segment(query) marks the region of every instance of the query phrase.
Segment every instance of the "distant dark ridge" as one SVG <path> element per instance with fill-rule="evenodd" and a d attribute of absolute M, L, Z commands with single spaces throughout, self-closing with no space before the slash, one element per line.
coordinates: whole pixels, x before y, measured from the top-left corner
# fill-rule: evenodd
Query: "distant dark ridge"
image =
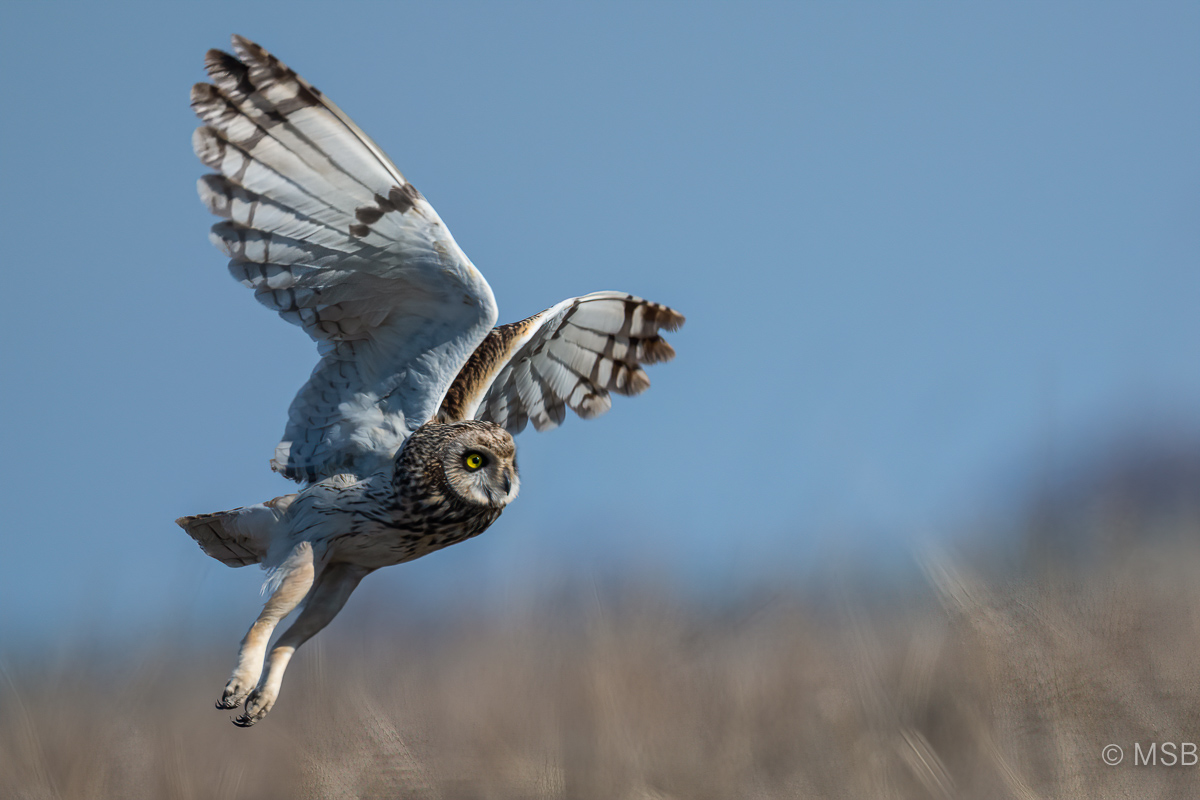
<path fill-rule="evenodd" d="M 1132 545 L 1166 535 L 1200 535 L 1200 436 L 1163 435 L 1127 437 L 1078 459 L 1065 475 L 1042 486 L 1028 505 L 1026 524 L 1030 544 L 1070 553 L 1102 543 L 1112 545 Z"/>

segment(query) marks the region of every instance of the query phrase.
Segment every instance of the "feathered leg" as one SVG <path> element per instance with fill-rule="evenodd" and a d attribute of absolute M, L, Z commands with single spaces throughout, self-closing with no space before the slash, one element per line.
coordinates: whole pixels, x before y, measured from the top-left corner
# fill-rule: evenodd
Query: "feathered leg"
<path fill-rule="evenodd" d="M 314 582 L 313 550 L 309 542 L 302 542 L 295 547 L 290 555 L 277 569 L 283 576 L 278 586 L 268 599 L 262 611 L 241 642 L 236 666 L 215 707 L 222 709 L 237 708 L 259 681 L 267 645 L 277 624 L 293 610 L 305 598 Z"/>
<path fill-rule="evenodd" d="M 322 629 L 338 614 L 357 585 L 372 570 L 347 564 L 334 564 L 325 568 L 317 580 L 303 610 L 292 625 L 277 641 L 269 656 L 267 672 L 260 684 L 247 698 L 244 713 L 233 721 L 236 725 L 248 727 L 264 718 L 276 701 L 284 674 L 292 656 L 297 648 Z"/>

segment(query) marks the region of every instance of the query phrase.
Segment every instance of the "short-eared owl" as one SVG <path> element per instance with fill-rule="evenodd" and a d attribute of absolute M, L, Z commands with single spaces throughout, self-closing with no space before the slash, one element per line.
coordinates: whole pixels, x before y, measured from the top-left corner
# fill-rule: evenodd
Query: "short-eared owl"
<path fill-rule="evenodd" d="M 259 563 L 268 571 L 269 600 L 242 641 L 235 668 L 217 705 L 223 709 L 246 705 L 236 724 L 248 727 L 266 716 L 276 699 L 286 667 L 295 649 L 329 623 L 364 576 L 376 569 L 410 560 L 482 533 L 517 495 L 519 483 L 512 436 L 531 422 L 538 431 L 558 426 L 569 408 L 587 419 L 610 408 L 610 392 L 635 395 L 650 385 L 641 365 L 668 360 L 675 352 L 658 334 L 685 321 L 675 310 L 620 292 L 601 292 L 569 299 L 522 321 L 496 327 L 497 310 L 492 291 L 432 208 L 371 139 L 326 97 L 258 45 L 234 35 L 232 55 L 212 49 L 205 59 L 211 82 L 194 86 L 191 105 L 204 124 L 193 135 L 194 150 L 213 173 L 199 179 L 199 196 L 220 222 L 212 227 L 212 242 L 230 257 L 229 270 L 265 305 L 304 329 L 317 343 L 321 360 L 290 406 L 285 432 L 271 465 L 306 488 L 257 505 L 177 520 L 207 554 L 233 567 Z M 277 623 L 303 602 L 304 609 L 267 655 L 267 644 Z"/>

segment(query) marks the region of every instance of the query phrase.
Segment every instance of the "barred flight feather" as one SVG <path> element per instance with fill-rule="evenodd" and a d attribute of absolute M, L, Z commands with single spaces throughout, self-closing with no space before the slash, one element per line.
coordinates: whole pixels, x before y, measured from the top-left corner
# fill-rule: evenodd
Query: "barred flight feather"
<path fill-rule="evenodd" d="M 289 477 L 312 482 L 342 471 L 362 474 L 388 461 L 410 430 L 434 416 L 442 395 L 467 358 L 495 322 L 496 310 L 490 287 L 462 252 L 433 209 L 367 135 L 321 93 L 259 46 L 235 35 L 232 55 L 213 50 L 204 59 L 212 83 L 197 84 L 191 92 L 192 107 L 204 124 L 193 135 L 193 147 L 201 161 L 216 172 L 199 179 L 199 196 L 213 214 L 226 220 L 213 226 L 211 238 L 230 258 L 230 275 L 254 290 L 257 300 L 316 339 L 322 359 L 290 407 L 288 425 L 271 465 Z"/>
<path fill-rule="evenodd" d="M 526 320 L 494 329 L 495 306 L 491 291 L 428 204 L 370 138 L 320 92 L 260 46 L 235 35 L 232 55 L 210 50 L 205 61 L 212 83 L 193 86 L 191 102 L 203 125 L 194 133 L 193 146 L 200 160 L 216 172 L 200 179 L 200 196 L 212 213 L 226 220 L 213 226 L 211 238 L 230 258 L 230 274 L 251 289 L 260 303 L 302 328 L 317 342 L 321 360 L 290 406 L 288 426 L 271 464 L 290 478 L 313 481 L 341 472 L 363 472 L 389 459 L 408 433 L 427 419 L 491 418 L 515 433 L 531 421 L 539 431 L 561 425 L 568 407 L 586 419 L 609 410 L 612 393 L 635 395 L 650 386 L 641 365 L 670 360 L 675 352 L 658 334 L 681 325 L 684 317 L 666 307 L 618 292 L 600 292 L 568 300 Z"/>
<path fill-rule="evenodd" d="M 568 407 L 584 418 L 599 416 L 611 407 L 610 393 L 634 395 L 649 387 L 649 379 L 639 365 L 670 360 L 675 352 L 658 333 L 660 329 L 675 330 L 685 319 L 673 310 L 628 294 L 600 292 L 564 301 L 525 320 L 495 328 L 458 375 L 443 401 L 438 417 L 442 422 L 473 417 L 494 422 L 517 434 L 530 421 L 539 432 L 561 425 Z"/>

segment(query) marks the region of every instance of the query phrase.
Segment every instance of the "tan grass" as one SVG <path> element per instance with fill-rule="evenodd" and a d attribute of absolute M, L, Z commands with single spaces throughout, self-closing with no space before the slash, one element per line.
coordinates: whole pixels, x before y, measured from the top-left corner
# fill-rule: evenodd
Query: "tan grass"
<path fill-rule="evenodd" d="M 1200 550 L 1180 543 L 1114 556 L 1082 570 L 1038 568 L 1017 579 L 985 578 L 946 557 L 929 556 L 924 585 L 889 597 L 844 588 L 837 600 L 780 593 L 714 610 L 647 590 L 539 596 L 506 614 L 462 613 L 437 629 L 354 624 L 355 614 L 300 651 L 272 716 L 252 730 L 239 730 L 213 707 L 233 655 L 231 648 L 167 647 L 139 658 L 100 659 L 80 654 L 30 665 L 9 654 L 0 683 L 0 798 L 555 798 L 621 800 L 683 798 L 924 798 L 1195 797 L 1200 767 L 1133 766 L 1132 743 L 1200 741 Z M 1126 763 L 1108 768 L 1099 753 L 1110 742 L 1126 748 Z"/>

